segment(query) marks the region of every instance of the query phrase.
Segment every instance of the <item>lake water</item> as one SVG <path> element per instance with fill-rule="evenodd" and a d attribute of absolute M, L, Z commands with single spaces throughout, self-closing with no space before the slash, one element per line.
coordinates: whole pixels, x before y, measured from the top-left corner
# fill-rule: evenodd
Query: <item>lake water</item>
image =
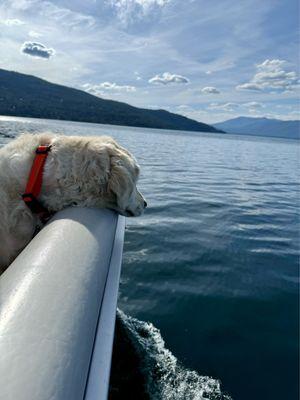
<path fill-rule="evenodd" d="M 298 350 L 298 319 L 299 207 L 299 144 L 293 140 L 287 140 L 215 134 L 167 131 L 67 122 L 11 118 L 0 120 L 0 132 L 1 144 L 11 140 L 8 136 L 13 136 L 23 132 L 51 131 L 67 134 L 111 135 L 135 155 L 141 166 L 140 189 L 147 198 L 148 208 L 143 217 L 127 220 L 127 224 L 113 360 L 110 399 L 192 400 L 213 399 L 262 400 L 297 400 Z"/>

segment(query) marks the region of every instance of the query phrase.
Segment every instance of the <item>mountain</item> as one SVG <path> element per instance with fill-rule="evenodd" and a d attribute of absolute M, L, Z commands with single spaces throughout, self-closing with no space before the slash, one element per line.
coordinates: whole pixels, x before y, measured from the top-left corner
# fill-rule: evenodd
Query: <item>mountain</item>
<path fill-rule="evenodd" d="M 218 129 L 206 124 L 163 110 L 153 110 L 134 107 L 125 103 L 103 99 L 92 95 L 80 90 L 51 83 L 36 77 L 6 70 L 0 69 L 0 115 L 67 120 L 98 123 L 152 128 L 195 131 L 210 132 L 221 132 Z"/>
<path fill-rule="evenodd" d="M 300 120 L 286 121 L 274 119 L 262 118 L 239 117 L 232 119 L 215 124 L 214 123 L 214 127 L 226 131 L 227 133 L 240 134 L 248 134 L 253 135 L 274 137 L 300 139 Z"/>

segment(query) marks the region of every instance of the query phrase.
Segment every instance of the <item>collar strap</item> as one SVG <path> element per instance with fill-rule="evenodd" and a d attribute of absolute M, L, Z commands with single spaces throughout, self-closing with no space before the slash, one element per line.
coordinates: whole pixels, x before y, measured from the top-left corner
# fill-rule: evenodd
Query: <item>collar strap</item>
<path fill-rule="evenodd" d="M 48 154 L 51 149 L 51 145 L 41 145 L 37 147 L 35 154 L 36 153 L 31 169 L 26 187 L 25 192 L 22 196 L 23 200 L 32 212 L 33 213 L 38 215 L 42 222 L 46 222 L 51 216 L 48 210 L 38 201 L 38 197 L 40 194 L 42 186 L 43 175 L 44 165 L 47 158 Z"/>

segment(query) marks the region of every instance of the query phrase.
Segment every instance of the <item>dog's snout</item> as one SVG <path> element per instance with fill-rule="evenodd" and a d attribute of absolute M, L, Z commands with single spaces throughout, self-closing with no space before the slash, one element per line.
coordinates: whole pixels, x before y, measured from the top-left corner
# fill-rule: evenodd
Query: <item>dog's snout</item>
<path fill-rule="evenodd" d="M 144 199 L 144 208 L 148 207 L 147 206 L 147 203 Z"/>

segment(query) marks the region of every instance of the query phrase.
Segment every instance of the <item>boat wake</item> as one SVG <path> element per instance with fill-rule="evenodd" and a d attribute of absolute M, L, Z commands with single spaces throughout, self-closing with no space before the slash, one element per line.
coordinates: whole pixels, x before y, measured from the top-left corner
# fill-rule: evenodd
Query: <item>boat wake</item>
<path fill-rule="evenodd" d="M 159 330 L 149 323 L 141 321 L 127 315 L 120 310 L 117 311 L 116 327 L 110 387 L 110 400 L 115 400 L 127 398 L 135 399 L 164 400 L 231 400 L 231 397 L 221 392 L 220 383 L 218 380 L 205 376 L 200 376 L 197 372 L 189 370 L 183 367 L 169 350 L 165 348 L 165 344 Z"/>

